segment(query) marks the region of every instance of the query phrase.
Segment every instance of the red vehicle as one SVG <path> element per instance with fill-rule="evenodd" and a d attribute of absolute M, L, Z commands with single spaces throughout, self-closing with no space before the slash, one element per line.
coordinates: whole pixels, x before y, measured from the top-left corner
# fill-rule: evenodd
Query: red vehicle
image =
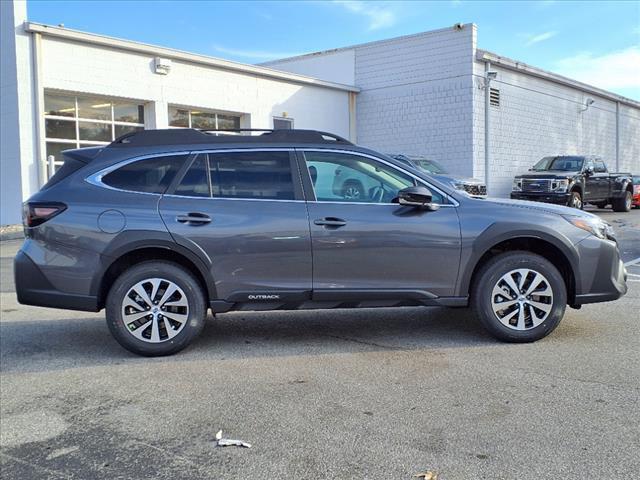
<path fill-rule="evenodd" d="M 635 176 L 634 174 L 633 178 L 634 192 L 633 190 L 632 205 L 636 208 L 640 208 L 640 176 Z"/>

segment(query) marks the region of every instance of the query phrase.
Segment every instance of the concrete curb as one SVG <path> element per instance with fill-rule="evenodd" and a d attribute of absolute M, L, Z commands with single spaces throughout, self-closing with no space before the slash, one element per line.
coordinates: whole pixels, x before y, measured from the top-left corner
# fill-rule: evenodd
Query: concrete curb
<path fill-rule="evenodd" d="M 0 227 L 0 241 L 15 240 L 24 239 L 24 234 L 22 225 L 5 225 Z"/>

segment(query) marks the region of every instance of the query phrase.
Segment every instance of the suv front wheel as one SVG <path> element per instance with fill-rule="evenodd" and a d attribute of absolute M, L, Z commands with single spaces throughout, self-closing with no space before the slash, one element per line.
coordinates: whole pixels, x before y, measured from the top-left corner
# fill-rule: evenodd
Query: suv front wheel
<path fill-rule="evenodd" d="M 546 258 L 524 251 L 514 251 L 497 255 L 482 266 L 475 279 L 472 296 L 473 306 L 480 322 L 489 333 L 501 340 L 511 342 L 531 342 L 543 338 L 555 329 L 564 315 L 567 299 L 566 286 L 560 273 Z"/>
<path fill-rule="evenodd" d="M 147 261 L 129 268 L 116 279 L 109 292 L 106 304 L 106 320 L 111 333 L 123 348 L 137 354 L 147 356 L 160 356 L 174 354 L 189 345 L 202 331 L 207 311 L 204 297 L 200 284 L 189 271 L 174 263 L 162 261 Z"/>

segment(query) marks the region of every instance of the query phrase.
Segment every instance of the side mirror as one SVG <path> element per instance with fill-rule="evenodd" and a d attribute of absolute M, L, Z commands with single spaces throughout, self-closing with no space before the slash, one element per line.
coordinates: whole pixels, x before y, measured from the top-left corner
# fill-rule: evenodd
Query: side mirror
<path fill-rule="evenodd" d="M 415 207 L 432 211 L 436 210 L 440 207 L 432 203 L 432 194 L 430 190 L 423 186 L 416 186 L 412 187 L 409 187 L 399 191 L 398 196 L 399 205 Z"/>
<path fill-rule="evenodd" d="M 588 166 L 585 170 L 585 174 L 589 176 L 594 174 L 594 167 L 592 166 Z"/>

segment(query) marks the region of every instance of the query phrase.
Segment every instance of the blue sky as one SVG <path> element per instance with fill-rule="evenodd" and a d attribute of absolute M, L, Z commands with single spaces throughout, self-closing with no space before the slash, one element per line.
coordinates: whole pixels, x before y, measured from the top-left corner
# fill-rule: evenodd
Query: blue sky
<path fill-rule="evenodd" d="M 55 25 L 63 23 L 66 27 L 154 44 L 249 63 L 256 63 L 282 57 L 328 49 L 445 27 L 458 23 L 477 23 L 479 47 L 640 100 L 640 1 L 606 2 L 549 1 L 515 2 L 454 1 L 431 2 L 409 1 L 289 1 L 283 2 L 261 1 L 180 1 L 170 2 L 134 1 L 28 1 L 29 20 Z"/>

